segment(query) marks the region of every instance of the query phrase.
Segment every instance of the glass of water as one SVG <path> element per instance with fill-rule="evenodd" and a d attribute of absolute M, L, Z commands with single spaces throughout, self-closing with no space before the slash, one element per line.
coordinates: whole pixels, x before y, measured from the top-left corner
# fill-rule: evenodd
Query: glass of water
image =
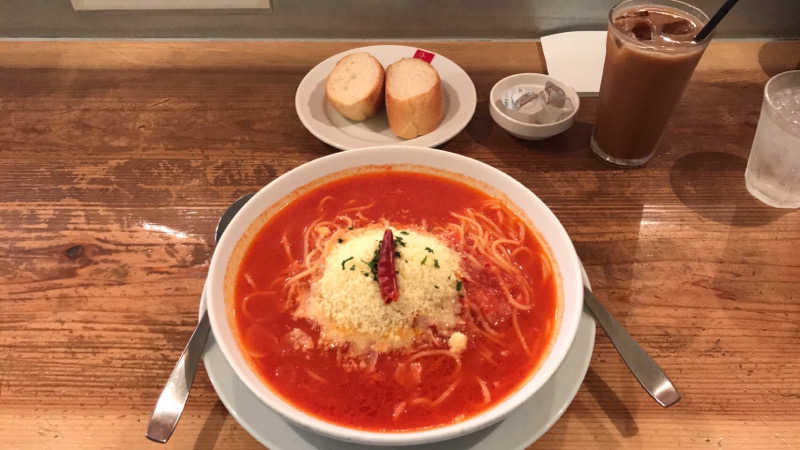
<path fill-rule="evenodd" d="M 770 206 L 782 208 L 800 208 L 800 69 L 779 74 L 771 78 L 765 86 L 763 103 L 745 174 L 746 187 L 753 196 Z"/>

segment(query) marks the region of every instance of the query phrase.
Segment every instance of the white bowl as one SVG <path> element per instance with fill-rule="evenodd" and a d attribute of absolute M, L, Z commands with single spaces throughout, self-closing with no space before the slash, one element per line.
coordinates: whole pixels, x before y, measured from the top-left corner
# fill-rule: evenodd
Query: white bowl
<path fill-rule="evenodd" d="M 539 140 L 549 138 L 566 130 L 571 127 L 580 105 L 579 97 L 574 89 L 550 76 L 538 73 L 521 73 L 506 77 L 496 83 L 490 91 L 490 114 L 495 122 L 515 137 L 528 140 Z M 507 90 L 520 85 L 544 87 L 546 81 L 550 81 L 563 89 L 574 106 L 573 112 L 566 117 L 554 123 L 548 124 L 536 124 L 520 121 L 508 115 L 498 103 Z"/>
<path fill-rule="evenodd" d="M 328 155 L 297 167 L 276 179 L 260 190 L 240 211 L 229 224 L 212 257 L 207 283 L 208 305 L 211 326 L 219 347 L 240 379 L 260 400 L 292 422 L 322 435 L 346 441 L 372 445 L 406 445 L 426 443 L 450 439 L 476 431 L 500 420 L 534 393 L 547 381 L 563 360 L 574 338 L 582 308 L 582 285 L 579 261 L 570 238 L 558 220 L 542 201 L 524 186 L 506 174 L 486 164 L 458 154 L 421 147 L 391 145 L 354 150 Z M 328 422 L 308 414 L 288 403 L 271 391 L 247 362 L 237 343 L 226 309 L 224 294 L 224 281 L 227 268 L 235 246 L 249 226 L 268 208 L 297 189 L 323 176 L 360 166 L 393 164 L 416 165 L 464 175 L 490 186 L 502 193 L 526 215 L 549 247 L 561 280 L 562 295 L 559 307 L 560 316 L 549 352 L 543 358 L 538 368 L 521 387 L 493 407 L 464 421 L 435 428 L 408 432 L 378 432 L 353 429 Z"/>

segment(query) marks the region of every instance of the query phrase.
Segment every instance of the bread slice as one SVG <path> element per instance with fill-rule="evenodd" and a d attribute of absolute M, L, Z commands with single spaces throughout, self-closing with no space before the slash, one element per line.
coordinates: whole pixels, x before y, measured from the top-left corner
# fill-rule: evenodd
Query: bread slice
<path fill-rule="evenodd" d="M 441 82 L 437 71 L 428 63 L 418 58 L 405 58 L 390 65 L 386 71 L 386 108 L 389 124 L 394 134 L 401 138 L 410 139 L 430 132 L 437 128 L 443 117 L 444 112 Z"/>
<path fill-rule="evenodd" d="M 375 57 L 367 53 L 355 53 L 343 57 L 336 65 L 328 77 L 326 83 L 326 97 L 333 107 L 346 118 L 356 121 L 362 121 L 376 114 L 381 106 L 384 83 L 384 68 Z"/>

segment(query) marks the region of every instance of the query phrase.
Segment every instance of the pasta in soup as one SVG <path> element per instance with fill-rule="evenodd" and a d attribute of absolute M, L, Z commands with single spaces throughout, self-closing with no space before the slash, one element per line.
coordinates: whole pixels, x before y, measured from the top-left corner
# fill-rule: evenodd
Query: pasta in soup
<path fill-rule="evenodd" d="M 228 302 L 230 316 L 240 346 L 255 371 L 272 390 L 294 406 L 321 419 L 344 426 L 373 431 L 409 431 L 440 426 L 463 420 L 483 411 L 507 397 L 529 378 L 549 350 L 559 315 L 560 281 L 549 251 L 530 224 L 509 203 L 468 180 L 411 167 L 372 167 L 335 176 L 301 190 L 267 213 L 243 244 L 242 256 L 232 271 Z"/>

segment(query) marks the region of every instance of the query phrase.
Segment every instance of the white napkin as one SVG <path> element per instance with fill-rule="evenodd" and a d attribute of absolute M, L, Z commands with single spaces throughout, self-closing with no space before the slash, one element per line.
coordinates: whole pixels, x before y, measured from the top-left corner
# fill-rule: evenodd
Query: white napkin
<path fill-rule="evenodd" d="M 598 95 L 602 74 L 606 48 L 606 31 L 578 31 L 554 34 L 542 37 L 541 43 L 549 75 L 569 85 L 575 89 L 579 96 L 589 97 Z"/>

